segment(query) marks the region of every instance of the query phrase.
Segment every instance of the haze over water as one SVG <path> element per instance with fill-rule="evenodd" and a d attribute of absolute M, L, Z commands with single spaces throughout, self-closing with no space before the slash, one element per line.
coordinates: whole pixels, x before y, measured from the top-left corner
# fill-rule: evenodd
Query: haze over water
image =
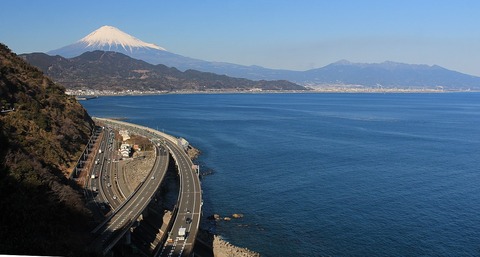
<path fill-rule="evenodd" d="M 215 213 L 226 216 L 236 213 L 244 213 L 244 219 L 217 222 L 216 232 L 232 243 L 260 252 L 264 256 L 419 256 L 480 256 L 480 93 L 456 93 L 452 94 L 261 94 L 179 95 L 104 97 L 82 103 L 91 115 L 102 117 L 127 117 L 127 121 L 151 127 L 173 135 L 183 137 L 203 152 L 199 160 L 203 168 L 216 171 L 202 180 L 204 195 L 204 217 Z"/>

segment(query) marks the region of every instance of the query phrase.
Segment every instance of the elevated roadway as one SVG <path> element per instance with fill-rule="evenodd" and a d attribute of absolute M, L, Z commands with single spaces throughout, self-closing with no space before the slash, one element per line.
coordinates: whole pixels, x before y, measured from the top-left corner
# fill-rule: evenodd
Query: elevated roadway
<path fill-rule="evenodd" d="M 94 157 L 94 164 L 88 178 L 89 183 L 87 187 L 91 193 L 94 201 L 101 208 L 102 212 L 107 210 L 106 206 L 109 205 L 111 210 L 116 208 L 126 199 L 118 187 L 118 182 L 116 174 L 118 169 L 116 159 L 118 159 L 118 154 L 115 150 L 116 148 L 115 135 L 112 129 L 106 128 L 102 130 L 103 135 L 99 148 Z"/>
<path fill-rule="evenodd" d="M 92 246 L 92 249 L 105 255 L 105 254 L 109 252 L 113 247 L 129 230 L 129 229 L 135 222 L 151 201 L 165 176 L 168 165 L 168 152 L 160 150 L 160 147 L 157 147 L 158 158 L 156 160 L 153 168 L 149 175 L 125 201 L 119 205 L 107 219 L 107 220 L 93 231 L 98 235 Z"/>
<path fill-rule="evenodd" d="M 158 247 L 158 250 L 154 256 L 191 256 L 200 222 L 202 203 L 202 194 L 200 182 L 197 170 L 195 170 L 192 162 L 184 150 L 179 144 L 177 138 L 155 130 L 142 126 L 121 121 L 99 118 L 94 118 L 104 123 L 123 128 L 155 140 L 163 145 L 168 149 L 176 163 L 178 169 L 180 180 L 180 191 L 176 207 L 174 211 L 174 221 L 168 234 L 168 238 L 163 247 Z M 115 228 L 121 228 L 123 223 L 119 223 L 104 230 L 115 234 Z M 185 228 L 186 235 L 180 235 L 181 228 Z M 125 218 L 125 222 L 131 217 L 127 211 Z M 135 198 L 139 197 L 143 194 L 136 194 Z"/>
<path fill-rule="evenodd" d="M 104 134 L 105 132 L 105 148 L 103 152 L 99 154 L 104 158 L 100 158 L 100 161 L 102 164 L 100 171 L 97 175 L 98 175 L 97 184 L 98 184 L 101 197 L 110 205 L 112 209 L 116 209 L 126 198 L 121 197 L 121 194 L 118 189 L 117 182 L 117 163 L 114 161 L 118 159 L 118 154 L 115 149 L 116 147 L 115 134 L 113 130 L 106 128 Z"/>
<path fill-rule="evenodd" d="M 168 239 L 164 246 L 155 256 L 191 256 L 199 226 L 201 214 L 202 200 L 201 190 L 199 178 L 197 172 L 193 168 L 193 164 L 186 153 L 176 145 L 169 141 L 166 144 L 175 160 L 178 167 L 180 178 L 180 192 L 176 212 L 175 220 L 169 234 Z M 179 235 L 181 228 L 185 228 L 185 235 Z"/>

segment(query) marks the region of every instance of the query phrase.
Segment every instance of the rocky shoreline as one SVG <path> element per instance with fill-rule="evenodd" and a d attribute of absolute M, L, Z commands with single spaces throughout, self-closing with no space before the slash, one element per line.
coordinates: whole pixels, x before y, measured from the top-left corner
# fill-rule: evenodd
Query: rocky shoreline
<path fill-rule="evenodd" d="M 229 243 L 229 242 L 223 240 L 220 236 L 214 235 L 213 246 L 214 257 L 258 257 L 261 255 L 260 254 L 245 248 L 238 247 Z"/>
<path fill-rule="evenodd" d="M 187 153 L 190 158 L 192 161 L 198 158 L 201 153 L 201 151 L 196 148 L 192 147 L 194 146 L 189 145 L 187 149 Z"/>
<path fill-rule="evenodd" d="M 260 254 L 250 250 L 249 249 L 236 246 L 222 239 L 222 237 L 211 233 L 206 230 L 200 229 L 197 236 L 197 243 L 201 243 L 205 246 L 212 249 L 210 250 L 214 257 L 259 257 Z M 131 191 L 144 179 L 148 172 L 145 172 L 151 169 L 155 160 L 154 151 L 143 151 L 139 152 L 135 152 L 133 158 L 124 162 L 123 166 L 123 170 L 128 170 L 131 172 L 121 172 L 124 174 L 126 181 L 130 181 L 133 183 L 129 183 L 129 190 Z M 238 219 L 243 218 L 243 214 L 234 213 L 230 216 L 222 217 L 218 214 L 214 214 L 206 218 L 210 220 L 221 221 L 219 220 L 228 221 L 232 219 Z M 192 161 L 198 158 L 201 153 L 201 151 L 194 147 L 189 145 L 186 152 Z"/>
<path fill-rule="evenodd" d="M 212 248 L 213 256 L 216 257 L 258 257 L 262 256 L 258 253 L 248 249 L 249 248 L 244 248 L 236 246 L 222 239 L 221 236 L 216 235 L 209 232 L 201 229 L 197 235 L 197 244 L 199 240 L 199 242 Z"/>

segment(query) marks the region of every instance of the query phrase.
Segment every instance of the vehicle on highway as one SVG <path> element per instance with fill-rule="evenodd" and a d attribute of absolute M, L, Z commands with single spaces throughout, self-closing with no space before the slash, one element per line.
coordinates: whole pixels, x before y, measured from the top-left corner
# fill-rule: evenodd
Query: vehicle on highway
<path fill-rule="evenodd" d="M 181 241 L 185 240 L 186 232 L 186 228 L 180 227 L 178 232 L 178 236 L 177 239 L 179 240 L 183 240 Z"/>
<path fill-rule="evenodd" d="M 189 217 L 186 218 L 186 223 L 189 224 L 192 222 L 192 219 Z"/>

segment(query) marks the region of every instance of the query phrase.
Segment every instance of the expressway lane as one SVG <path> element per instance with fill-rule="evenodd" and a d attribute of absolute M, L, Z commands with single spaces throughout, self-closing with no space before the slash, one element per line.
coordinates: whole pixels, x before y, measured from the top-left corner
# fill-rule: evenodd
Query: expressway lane
<path fill-rule="evenodd" d="M 103 210 L 106 208 L 104 204 L 107 199 L 104 188 L 102 187 L 102 183 L 101 179 L 102 177 L 103 171 L 107 165 L 105 155 L 108 148 L 107 144 L 110 137 L 108 131 L 102 128 L 102 139 L 100 142 L 99 151 L 95 153 L 94 160 L 94 164 L 91 173 L 89 174 L 87 187 L 91 193 L 92 198 L 95 202 L 98 207 Z"/>
<path fill-rule="evenodd" d="M 137 219 L 150 202 L 160 185 L 166 173 L 168 165 L 168 153 L 160 147 L 156 146 L 157 156 L 154 166 L 146 179 L 139 186 L 127 199 L 123 204 L 120 204 L 108 221 L 101 227 L 97 229 L 98 236 L 93 245 L 92 248 L 98 252 L 106 254 L 127 231 L 128 229 Z"/>
<path fill-rule="evenodd" d="M 112 160 L 116 158 L 117 153 L 115 151 L 115 135 L 113 131 L 109 128 L 104 128 L 104 135 L 102 139 L 100 147 L 100 151 L 96 153 L 95 160 L 96 162 L 93 173 L 95 177 L 90 178 L 93 191 L 98 192 L 96 199 L 97 202 L 100 203 L 104 202 L 110 205 L 111 209 L 114 209 L 120 205 L 122 201 L 118 196 L 119 194 L 113 186 L 115 182 L 114 174 L 115 166 Z"/>
<path fill-rule="evenodd" d="M 95 178 L 102 171 L 100 171 L 102 164 L 100 161 L 97 161 L 97 158 L 101 158 L 97 151 L 94 154 L 94 164 L 89 173 L 86 180 L 85 189 L 87 204 L 99 211 L 95 211 L 94 214 L 97 215 L 97 219 L 103 217 L 102 209 L 104 208 L 102 196 L 98 196 L 99 191 L 99 186 L 98 181 L 94 178 L 92 178 L 92 174 Z M 104 139 L 104 133 L 103 129 L 99 129 L 101 130 L 97 130 L 97 139 L 100 139 L 99 144 L 99 150 L 103 150 L 105 146 Z"/>
<path fill-rule="evenodd" d="M 115 132 L 111 128 L 107 128 L 109 137 L 107 144 L 108 146 L 105 152 L 104 156 L 104 161 L 106 164 L 101 182 L 101 186 L 105 193 L 107 200 L 110 205 L 112 209 L 116 209 L 124 200 L 121 196 L 116 184 L 117 180 L 116 170 L 118 170 L 117 164 L 112 161 L 118 158 L 116 148 L 117 150 L 117 143 L 115 139 Z"/>
<path fill-rule="evenodd" d="M 175 216 L 174 221 L 168 236 L 169 240 L 155 253 L 155 256 L 189 256 L 193 253 L 193 249 L 200 222 L 202 203 L 202 194 L 200 182 L 197 172 L 193 168 L 193 163 L 178 142 L 177 138 L 155 130 L 142 126 L 121 121 L 99 118 L 94 118 L 110 125 L 129 129 L 138 134 L 145 136 L 163 143 L 173 157 L 177 166 L 180 179 L 180 190 L 176 210 L 174 210 Z M 131 200 L 127 199 L 127 203 L 119 208 L 114 218 L 109 221 L 103 230 L 101 239 L 103 245 L 120 229 L 130 226 L 133 220 L 135 209 L 142 208 L 142 203 L 150 201 L 145 201 L 143 185 Z M 186 237 L 179 235 L 179 231 L 184 229 L 186 230 Z M 149 184 L 149 180 L 157 180 L 157 176 L 152 179 L 146 179 L 145 184 Z M 155 189 L 160 185 L 161 179 Z M 108 247 L 103 252 L 108 251 Z"/>
<path fill-rule="evenodd" d="M 179 199 L 177 212 L 175 220 L 169 235 L 169 239 L 161 250 L 156 256 L 191 256 L 200 222 L 202 201 L 200 184 L 198 175 L 192 168 L 193 164 L 188 156 L 175 144 L 171 142 L 167 142 L 167 146 L 170 150 L 175 160 L 176 160 L 179 171 L 181 183 Z M 179 235 L 181 228 L 185 228 L 186 234 L 185 236 Z"/>

